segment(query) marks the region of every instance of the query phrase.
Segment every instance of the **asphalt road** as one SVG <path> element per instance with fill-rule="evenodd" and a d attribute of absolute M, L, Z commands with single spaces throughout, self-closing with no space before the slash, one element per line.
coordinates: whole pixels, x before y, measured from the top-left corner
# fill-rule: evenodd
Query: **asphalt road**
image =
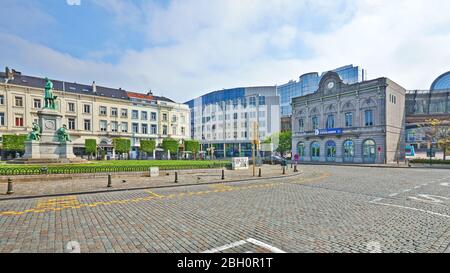
<path fill-rule="evenodd" d="M 164 189 L 127 191 L 49 198 L 0 201 L 0 252 L 66 252 L 71 251 L 92 252 L 425 252 L 448 252 L 450 241 L 450 170 L 368 168 L 336 166 L 303 166 L 301 176 L 283 179 L 241 182 L 229 184 L 188 186 Z"/>

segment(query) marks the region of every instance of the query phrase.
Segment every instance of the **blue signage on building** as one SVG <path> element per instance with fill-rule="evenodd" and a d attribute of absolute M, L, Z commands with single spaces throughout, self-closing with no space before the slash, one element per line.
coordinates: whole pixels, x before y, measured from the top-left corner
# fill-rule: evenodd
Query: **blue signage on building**
<path fill-rule="evenodd" d="M 329 129 L 316 129 L 315 131 L 315 135 L 319 136 L 322 135 L 341 135 L 343 133 L 343 129 L 341 128 L 333 128 Z"/>

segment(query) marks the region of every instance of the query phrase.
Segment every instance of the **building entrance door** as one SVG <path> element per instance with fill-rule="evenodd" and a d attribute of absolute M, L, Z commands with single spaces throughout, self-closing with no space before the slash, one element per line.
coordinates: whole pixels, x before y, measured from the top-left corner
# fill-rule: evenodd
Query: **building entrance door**
<path fill-rule="evenodd" d="M 363 162 L 371 164 L 371 163 L 375 163 L 376 157 L 376 145 L 375 141 L 368 139 L 370 140 L 365 140 L 363 143 Z"/>

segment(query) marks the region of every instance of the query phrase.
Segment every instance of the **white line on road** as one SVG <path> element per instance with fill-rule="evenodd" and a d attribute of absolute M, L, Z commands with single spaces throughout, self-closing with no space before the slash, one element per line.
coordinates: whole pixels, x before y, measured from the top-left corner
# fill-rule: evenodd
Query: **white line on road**
<path fill-rule="evenodd" d="M 383 203 L 375 202 L 371 202 L 371 203 L 384 206 L 394 207 L 411 210 L 416 211 L 418 211 L 430 214 L 437 216 L 448 218 L 450 219 L 450 215 L 442 214 L 431 211 L 425 210 L 409 207 L 398 205 Z"/>
<path fill-rule="evenodd" d="M 252 238 L 248 238 L 247 241 L 254 244 L 267 249 L 271 251 L 273 253 L 285 253 L 285 252 L 275 247 L 271 246 L 267 244 Z"/>
<path fill-rule="evenodd" d="M 223 251 L 227 249 L 239 246 L 244 244 L 248 242 L 245 240 L 241 240 L 236 242 L 224 245 L 220 247 L 215 248 L 202 252 L 205 253 L 214 253 Z"/>
<path fill-rule="evenodd" d="M 388 195 L 391 197 L 394 197 L 398 195 L 398 193 L 393 193 Z"/>
<path fill-rule="evenodd" d="M 247 238 L 249 239 L 239 241 L 224 245 L 220 247 L 215 248 L 202 252 L 203 253 L 215 253 L 219 252 L 235 247 L 240 246 L 244 244 L 249 243 L 262 247 L 272 252 L 273 253 L 286 253 L 286 252 L 280 249 L 267 244 L 252 238 Z"/>

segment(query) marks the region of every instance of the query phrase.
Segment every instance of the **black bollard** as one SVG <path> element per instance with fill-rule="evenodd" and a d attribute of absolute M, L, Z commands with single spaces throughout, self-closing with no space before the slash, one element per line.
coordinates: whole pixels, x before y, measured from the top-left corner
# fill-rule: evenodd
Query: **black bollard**
<path fill-rule="evenodd" d="M 286 169 L 285 171 L 285 166 L 283 166 L 283 174 L 284 176 Z"/>
<path fill-rule="evenodd" d="M 297 165 L 294 165 L 294 172 L 298 172 Z"/>
<path fill-rule="evenodd" d="M 261 170 L 261 168 L 259 168 L 259 170 L 258 177 L 262 177 Z"/>
<path fill-rule="evenodd" d="M 107 188 L 112 187 L 112 183 L 111 174 L 108 174 L 108 182 L 107 187 L 109 187 Z"/>
<path fill-rule="evenodd" d="M 175 181 L 173 182 L 178 183 L 178 174 L 179 173 L 175 172 Z"/>
<path fill-rule="evenodd" d="M 8 178 L 8 183 L 7 194 L 13 194 L 14 192 L 13 187 L 13 183 L 11 178 Z"/>
<path fill-rule="evenodd" d="M 223 169 L 222 170 L 222 175 L 221 179 L 224 180 L 225 178 L 225 173 Z"/>

